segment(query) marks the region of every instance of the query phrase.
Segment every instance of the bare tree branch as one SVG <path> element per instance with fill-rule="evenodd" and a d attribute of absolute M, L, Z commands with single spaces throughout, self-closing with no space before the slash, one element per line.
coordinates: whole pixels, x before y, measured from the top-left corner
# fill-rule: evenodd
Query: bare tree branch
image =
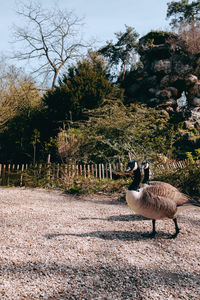
<path fill-rule="evenodd" d="M 75 59 L 80 53 L 80 49 L 87 46 L 83 41 L 81 36 L 82 20 L 73 14 L 73 12 L 69 12 L 65 10 L 60 10 L 59 8 L 50 10 L 45 10 L 36 2 L 29 1 L 28 3 L 22 2 L 17 11 L 18 16 L 24 19 L 25 23 L 22 27 L 16 25 L 13 32 L 14 42 L 22 44 L 23 48 L 17 51 L 12 57 L 19 60 L 27 60 L 36 62 L 37 67 L 32 71 L 36 74 L 38 71 L 38 75 L 45 74 L 45 77 L 49 77 L 52 73 L 52 88 L 54 88 L 60 72 L 66 63 L 68 63 Z"/>

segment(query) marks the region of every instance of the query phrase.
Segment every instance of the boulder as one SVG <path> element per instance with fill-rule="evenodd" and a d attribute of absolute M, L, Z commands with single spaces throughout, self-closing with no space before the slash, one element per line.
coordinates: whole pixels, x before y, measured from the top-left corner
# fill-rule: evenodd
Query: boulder
<path fill-rule="evenodd" d="M 166 88 L 166 90 L 170 91 L 173 98 L 176 99 L 177 99 L 178 93 L 178 92 L 177 88 L 169 86 L 169 87 Z"/>
<path fill-rule="evenodd" d="M 156 93 L 156 97 L 162 100 L 165 99 L 169 99 L 172 95 L 171 91 L 166 89 L 162 89 L 164 90 L 160 90 Z"/>
<path fill-rule="evenodd" d="M 191 109 L 190 112 L 190 117 L 186 121 L 190 122 L 190 126 L 192 123 L 193 125 L 199 132 L 200 135 L 200 107 L 195 107 Z"/>
<path fill-rule="evenodd" d="M 172 99 L 167 99 L 169 100 L 165 101 L 165 105 L 168 106 L 172 106 L 172 107 L 177 105 L 177 103 L 174 99 L 170 98 Z"/>
<path fill-rule="evenodd" d="M 155 106 L 159 104 L 160 102 L 161 101 L 157 98 L 151 98 L 149 101 L 149 103 L 152 107 L 152 105 Z"/>
<path fill-rule="evenodd" d="M 160 81 L 160 88 L 167 88 L 165 87 L 169 86 L 170 80 L 170 76 L 169 75 L 165 75 Z"/>
<path fill-rule="evenodd" d="M 200 107 L 200 98 L 194 97 L 191 103 L 191 105 L 197 107 L 197 106 Z"/>
<path fill-rule="evenodd" d="M 171 61 L 168 59 L 161 59 L 163 60 L 158 60 L 153 62 L 152 65 L 152 71 L 156 73 L 160 73 L 161 72 L 165 74 L 167 74 L 171 73 Z"/>
<path fill-rule="evenodd" d="M 185 77 L 185 81 L 186 87 L 190 87 L 195 85 L 198 81 L 198 77 L 192 74 L 187 74 L 189 75 Z"/>

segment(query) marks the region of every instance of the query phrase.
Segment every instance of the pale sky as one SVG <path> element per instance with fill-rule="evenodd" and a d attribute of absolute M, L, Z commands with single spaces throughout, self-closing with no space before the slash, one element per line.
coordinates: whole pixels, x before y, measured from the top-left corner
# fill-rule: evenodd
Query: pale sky
<path fill-rule="evenodd" d="M 84 25 L 85 39 L 88 40 L 95 37 L 104 46 L 106 41 L 114 39 L 114 33 L 125 30 L 125 24 L 132 27 L 142 36 L 152 30 L 169 30 L 169 21 L 166 20 L 167 3 L 171 0 L 56 0 L 38 0 L 44 8 L 47 7 L 54 7 L 55 4 L 70 11 L 73 10 L 78 17 L 84 17 L 85 27 Z M 1 39 L 0 46 L 0 54 L 6 54 L 12 50 L 13 45 L 8 42 L 12 40 L 11 31 L 12 24 L 17 24 L 19 20 L 15 12 L 17 0 L 1 0 L 0 19 L 0 35 Z"/>

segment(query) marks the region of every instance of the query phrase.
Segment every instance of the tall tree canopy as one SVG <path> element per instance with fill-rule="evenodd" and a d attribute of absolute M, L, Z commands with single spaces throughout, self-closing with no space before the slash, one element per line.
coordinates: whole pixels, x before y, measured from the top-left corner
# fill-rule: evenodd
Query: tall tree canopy
<path fill-rule="evenodd" d="M 183 0 L 179 1 L 172 1 L 168 3 L 167 2 L 168 7 L 167 12 L 167 18 L 171 18 L 170 26 L 171 24 L 173 28 L 174 27 L 175 27 L 182 22 L 186 22 L 189 24 L 195 23 L 200 21 L 200 4 L 199 0 L 193 1 L 190 3 L 189 4 L 189 0 Z"/>
<path fill-rule="evenodd" d="M 127 65 L 131 64 L 132 63 L 134 54 L 137 48 L 137 39 L 139 35 L 135 30 L 134 28 L 125 25 L 126 30 L 124 31 L 126 32 L 121 32 L 115 33 L 115 35 L 117 39 L 116 44 L 111 41 L 107 42 L 107 44 L 101 48 L 100 48 L 98 52 L 108 59 L 109 63 L 110 63 L 111 67 L 113 66 L 117 67 L 120 66 L 121 72 L 124 76 L 126 69 Z"/>
<path fill-rule="evenodd" d="M 64 121 L 68 119 L 77 120 L 80 116 L 84 109 L 92 109 L 97 107 L 102 104 L 103 99 L 111 93 L 113 89 L 107 78 L 107 72 L 106 68 L 102 59 L 95 54 L 91 54 L 88 58 L 82 59 L 84 60 L 78 62 L 76 66 L 70 67 L 67 74 L 59 81 L 59 86 L 54 89 L 49 91 L 44 97 L 44 102 L 47 108 L 47 112 L 50 118 L 55 122 Z"/>

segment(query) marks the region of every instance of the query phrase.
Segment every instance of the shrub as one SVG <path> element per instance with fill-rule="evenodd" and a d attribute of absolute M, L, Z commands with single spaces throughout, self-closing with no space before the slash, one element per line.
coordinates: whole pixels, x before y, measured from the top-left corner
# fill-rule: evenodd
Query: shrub
<path fill-rule="evenodd" d="M 200 197 L 200 163 L 198 162 L 193 162 L 195 163 L 188 162 L 185 167 L 181 168 L 182 167 L 172 169 L 168 169 L 164 168 L 163 169 L 156 167 L 154 169 L 154 173 L 153 180 L 165 181 L 180 189 L 183 192 L 191 196 L 195 196 Z"/>

